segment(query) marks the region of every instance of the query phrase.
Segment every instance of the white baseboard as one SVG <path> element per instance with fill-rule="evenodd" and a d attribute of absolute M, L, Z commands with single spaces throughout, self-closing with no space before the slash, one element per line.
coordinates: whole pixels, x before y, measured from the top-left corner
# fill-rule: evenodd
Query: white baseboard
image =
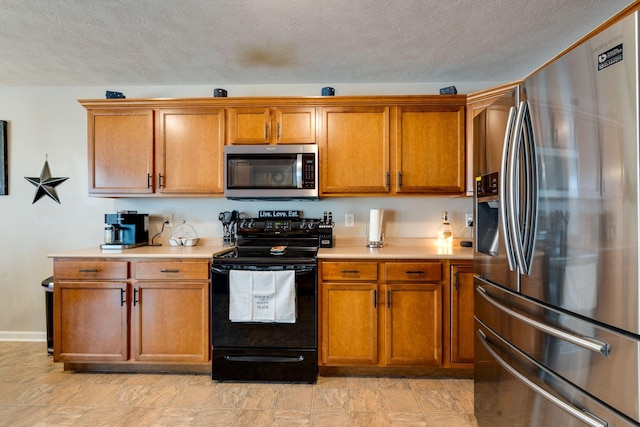
<path fill-rule="evenodd" d="M 47 342 L 46 332 L 34 331 L 26 331 L 22 332 L 14 331 L 0 331 L 0 341 L 8 341 L 41 342 Z"/>

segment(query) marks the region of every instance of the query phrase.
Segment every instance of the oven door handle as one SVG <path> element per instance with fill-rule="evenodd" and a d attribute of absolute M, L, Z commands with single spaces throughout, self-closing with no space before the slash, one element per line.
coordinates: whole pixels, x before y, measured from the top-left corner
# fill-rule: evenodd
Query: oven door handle
<path fill-rule="evenodd" d="M 223 268 L 212 266 L 211 269 L 213 273 L 219 274 L 228 275 L 230 271 L 234 270 L 239 271 L 237 270 L 258 271 L 291 271 L 294 269 L 284 269 L 286 270 L 278 269 L 270 269 L 268 268 L 252 270 L 248 269 Z M 295 268 L 295 275 L 297 276 L 305 274 L 312 273 L 316 268 L 316 266 L 300 266 Z"/>
<path fill-rule="evenodd" d="M 293 356 L 289 356 L 249 355 L 224 355 L 225 360 L 232 362 L 258 362 L 262 363 L 266 362 L 281 363 L 297 363 L 305 361 L 304 355 Z"/>

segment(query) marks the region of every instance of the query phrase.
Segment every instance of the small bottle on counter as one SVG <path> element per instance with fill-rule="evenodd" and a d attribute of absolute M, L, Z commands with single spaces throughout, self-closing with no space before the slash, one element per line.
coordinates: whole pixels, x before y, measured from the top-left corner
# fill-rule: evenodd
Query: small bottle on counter
<path fill-rule="evenodd" d="M 439 228 L 437 234 L 438 247 L 452 247 L 453 239 L 453 230 L 451 225 L 448 219 L 448 212 L 445 210 L 442 214 L 442 223 Z"/>

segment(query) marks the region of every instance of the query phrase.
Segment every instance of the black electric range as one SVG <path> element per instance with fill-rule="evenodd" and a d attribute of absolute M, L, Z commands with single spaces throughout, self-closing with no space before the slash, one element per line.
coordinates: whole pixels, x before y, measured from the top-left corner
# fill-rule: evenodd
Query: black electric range
<path fill-rule="evenodd" d="M 236 247 L 229 252 L 213 257 L 212 264 L 211 321 L 213 354 L 212 359 L 212 378 L 216 380 L 315 382 L 318 371 L 317 302 L 317 257 L 320 220 L 299 218 L 278 220 L 254 218 L 241 220 L 237 225 L 237 236 Z M 255 321 L 231 321 L 230 310 L 232 297 L 230 289 L 231 276 L 239 270 L 274 273 L 290 271 L 295 283 L 295 321 L 290 323 Z M 250 294 L 251 279 L 245 283 Z"/>

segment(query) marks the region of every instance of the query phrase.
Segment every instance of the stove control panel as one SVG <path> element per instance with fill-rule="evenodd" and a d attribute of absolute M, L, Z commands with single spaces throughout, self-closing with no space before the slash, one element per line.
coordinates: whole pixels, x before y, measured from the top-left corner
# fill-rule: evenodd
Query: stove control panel
<path fill-rule="evenodd" d="M 276 220 L 274 221 L 270 220 L 264 222 L 264 231 L 290 231 L 291 229 L 291 221 Z"/>
<path fill-rule="evenodd" d="M 250 218 L 252 219 L 242 219 L 238 224 L 238 231 L 246 231 L 250 230 L 254 232 L 287 232 L 299 230 L 317 230 L 321 221 L 317 219 L 281 220 L 277 219 L 272 220 L 256 219 Z"/>

